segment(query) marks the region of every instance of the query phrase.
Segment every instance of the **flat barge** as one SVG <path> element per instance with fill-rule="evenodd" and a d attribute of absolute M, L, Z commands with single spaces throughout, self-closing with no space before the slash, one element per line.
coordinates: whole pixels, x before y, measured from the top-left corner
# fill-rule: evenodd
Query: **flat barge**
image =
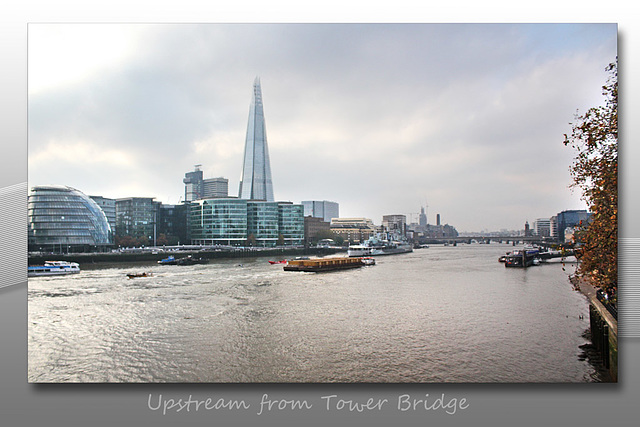
<path fill-rule="evenodd" d="M 370 259 L 357 258 L 351 257 L 336 257 L 334 258 L 326 258 L 302 260 L 291 260 L 282 268 L 286 271 L 318 272 L 322 272 L 362 267 L 365 265 L 373 265 Z"/>

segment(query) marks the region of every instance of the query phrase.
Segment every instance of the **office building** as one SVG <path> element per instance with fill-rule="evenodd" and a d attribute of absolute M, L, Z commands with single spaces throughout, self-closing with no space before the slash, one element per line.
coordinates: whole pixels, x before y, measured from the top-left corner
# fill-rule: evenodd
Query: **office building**
<path fill-rule="evenodd" d="M 295 204 L 288 202 L 278 202 L 278 218 L 279 242 L 286 246 L 296 246 L 304 244 L 305 236 L 305 224 L 306 224 L 303 205 L 299 204 Z"/>
<path fill-rule="evenodd" d="M 565 230 L 568 228 L 579 228 L 585 226 L 590 218 L 591 214 L 585 210 L 566 210 L 561 212 L 556 215 L 557 227 L 557 240 L 561 242 L 565 241 Z"/>
<path fill-rule="evenodd" d="M 330 231 L 342 237 L 345 242 L 356 243 L 364 242 L 377 232 L 376 227 L 371 219 L 365 218 L 333 218 L 331 221 Z"/>
<path fill-rule="evenodd" d="M 304 216 L 304 233 L 305 243 L 309 245 L 310 244 L 317 243 L 318 239 L 318 235 L 327 236 L 330 232 L 330 222 L 327 222 L 320 218 L 309 216 Z"/>
<path fill-rule="evenodd" d="M 115 207 L 116 203 L 115 199 L 106 198 L 99 196 L 88 196 L 101 208 L 105 215 L 110 226 L 113 235 L 115 235 L 116 221 L 116 209 Z"/>
<path fill-rule="evenodd" d="M 111 228 L 104 212 L 95 201 L 80 191 L 70 187 L 62 186 L 34 186 L 28 196 L 28 236 L 29 250 L 59 253 L 73 252 L 104 251 L 113 244 L 113 238 Z"/>
<path fill-rule="evenodd" d="M 239 198 L 249 200 L 263 200 L 269 202 L 274 202 L 274 197 L 266 131 L 260 80 L 256 77 L 253 87 L 253 95 L 250 107 L 245 144 L 243 167 L 239 189 Z"/>
<path fill-rule="evenodd" d="M 196 165 L 194 171 L 186 173 L 183 182 L 185 185 L 185 192 L 184 201 L 189 202 L 201 199 L 204 197 L 204 184 L 203 173 L 200 167 L 202 165 Z"/>
<path fill-rule="evenodd" d="M 339 204 L 335 202 L 324 200 L 326 201 L 303 201 L 301 202 L 304 207 L 304 215 L 305 217 L 309 216 L 317 218 L 322 218 L 326 222 L 330 223 L 333 218 L 339 218 Z"/>
<path fill-rule="evenodd" d="M 539 218 L 534 221 L 533 226 L 534 232 L 537 236 L 544 237 L 551 237 L 551 222 L 549 218 Z"/>
<path fill-rule="evenodd" d="M 229 196 L 228 191 L 228 179 L 222 177 L 203 179 L 203 193 L 202 198 L 206 199 L 211 198 L 226 198 Z"/>
<path fill-rule="evenodd" d="M 298 245 L 303 243 L 304 237 L 304 221 L 302 205 L 296 205 L 286 202 L 272 202 L 248 200 L 238 198 L 200 199 L 190 204 L 188 217 L 191 243 L 199 245 L 218 245 L 275 247 L 279 242 L 285 245 Z"/>
<path fill-rule="evenodd" d="M 157 245 L 175 245 L 188 243 L 187 212 L 188 204 L 181 204 L 177 205 L 167 204 L 157 204 L 156 229 Z"/>
<path fill-rule="evenodd" d="M 154 198 L 136 197 L 116 199 L 116 236 L 120 237 L 127 236 L 136 238 L 145 237 L 149 239 L 149 243 L 153 243 L 156 236 L 157 206 L 161 203 L 154 201 Z"/>
<path fill-rule="evenodd" d="M 404 236 L 406 232 L 407 225 L 406 220 L 406 215 L 396 214 L 394 215 L 384 215 L 382 219 L 382 223 L 383 231 L 389 233 Z"/>

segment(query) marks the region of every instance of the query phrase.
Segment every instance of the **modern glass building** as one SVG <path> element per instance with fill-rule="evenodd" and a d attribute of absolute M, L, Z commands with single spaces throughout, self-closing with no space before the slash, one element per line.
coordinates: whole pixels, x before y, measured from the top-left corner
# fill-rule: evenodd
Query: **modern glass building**
<path fill-rule="evenodd" d="M 264 247 L 271 247 L 276 246 L 281 235 L 284 239 L 284 245 L 302 245 L 304 240 L 304 221 L 302 205 L 280 202 L 251 201 L 242 199 L 232 198 L 222 199 L 218 198 L 193 201 L 189 208 L 189 225 L 192 245 L 224 245 L 241 246 L 250 245 Z"/>
<path fill-rule="evenodd" d="M 335 202 L 328 201 L 303 201 L 301 202 L 304 207 L 304 216 L 310 216 L 318 218 L 323 218 L 323 221 L 327 222 L 331 222 L 332 218 L 339 218 L 339 204 Z"/>
<path fill-rule="evenodd" d="M 274 202 L 274 197 L 265 123 L 260 82 L 259 78 L 256 77 L 253 87 L 253 95 L 250 107 L 245 146 L 242 175 L 239 187 L 239 198 L 250 200 L 262 200 L 270 202 Z"/>
<path fill-rule="evenodd" d="M 160 203 L 153 200 L 155 198 L 138 197 L 123 198 L 116 199 L 116 230 L 117 236 L 146 237 L 152 242 L 157 232 L 156 226 L 157 218 L 157 210 Z"/>
<path fill-rule="evenodd" d="M 278 223 L 278 203 L 274 202 L 253 201 L 249 201 L 247 205 L 247 231 L 249 243 L 258 246 L 276 246 L 279 234 Z"/>
<path fill-rule="evenodd" d="M 247 200 L 231 198 L 224 199 L 205 199 L 193 201 L 189 206 L 189 214 L 188 219 L 192 245 L 245 245 L 248 235 Z"/>
<path fill-rule="evenodd" d="M 189 202 L 195 200 L 202 199 L 204 195 L 204 184 L 203 173 L 201 169 L 200 170 L 200 165 L 196 165 L 194 171 L 186 173 L 183 182 L 185 185 L 185 192 L 184 201 Z"/>
<path fill-rule="evenodd" d="M 303 205 L 283 202 L 278 202 L 278 220 L 279 236 L 281 235 L 284 239 L 284 245 L 291 246 L 303 245 L 305 237 L 305 230 L 304 209 Z"/>
<path fill-rule="evenodd" d="M 95 201 L 80 191 L 67 186 L 37 186 L 32 188 L 28 197 L 28 212 L 29 250 L 58 253 L 98 251 L 103 251 L 112 245 L 113 241 L 112 231 L 105 214 Z"/>

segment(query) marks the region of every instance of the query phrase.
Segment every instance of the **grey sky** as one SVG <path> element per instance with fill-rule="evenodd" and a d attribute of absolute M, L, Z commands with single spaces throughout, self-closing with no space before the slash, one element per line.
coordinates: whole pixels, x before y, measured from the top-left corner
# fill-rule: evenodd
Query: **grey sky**
<path fill-rule="evenodd" d="M 617 36 L 615 24 L 518 25 L 380 24 L 149 24 L 127 25 L 34 24 L 29 26 L 29 185 L 64 184 L 89 194 L 110 197 L 155 197 L 164 203 L 177 203 L 184 194 L 183 176 L 200 163 L 206 177 L 228 177 L 231 195 L 237 195 L 253 79 L 260 76 L 276 200 L 330 200 L 339 202 L 341 217 L 364 216 L 379 224 L 383 214 L 414 214 L 428 202 L 428 220 L 434 224 L 436 213 L 460 231 L 517 229 L 539 217 L 548 217 L 564 209 L 584 208 L 577 192 L 571 192 L 568 168 L 575 153 L 561 143 L 577 112 L 602 103 L 601 88 L 607 78 L 604 68 L 616 58 Z"/>

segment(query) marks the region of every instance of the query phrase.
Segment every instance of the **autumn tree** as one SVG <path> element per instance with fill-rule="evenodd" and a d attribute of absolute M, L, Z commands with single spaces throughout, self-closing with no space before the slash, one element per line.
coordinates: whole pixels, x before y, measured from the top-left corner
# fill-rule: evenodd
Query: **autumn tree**
<path fill-rule="evenodd" d="M 579 264 L 576 273 L 579 277 L 590 279 L 594 285 L 603 288 L 617 288 L 618 186 L 618 93 L 617 62 L 608 65 L 609 78 L 603 87 L 604 105 L 592 108 L 576 118 L 577 123 L 572 124 L 571 135 L 564 135 L 564 144 L 573 148 L 577 153 L 570 170 L 573 180 L 573 186 L 580 189 L 592 215 L 587 223 L 577 232 L 577 237 L 583 245 L 579 253 Z"/>

